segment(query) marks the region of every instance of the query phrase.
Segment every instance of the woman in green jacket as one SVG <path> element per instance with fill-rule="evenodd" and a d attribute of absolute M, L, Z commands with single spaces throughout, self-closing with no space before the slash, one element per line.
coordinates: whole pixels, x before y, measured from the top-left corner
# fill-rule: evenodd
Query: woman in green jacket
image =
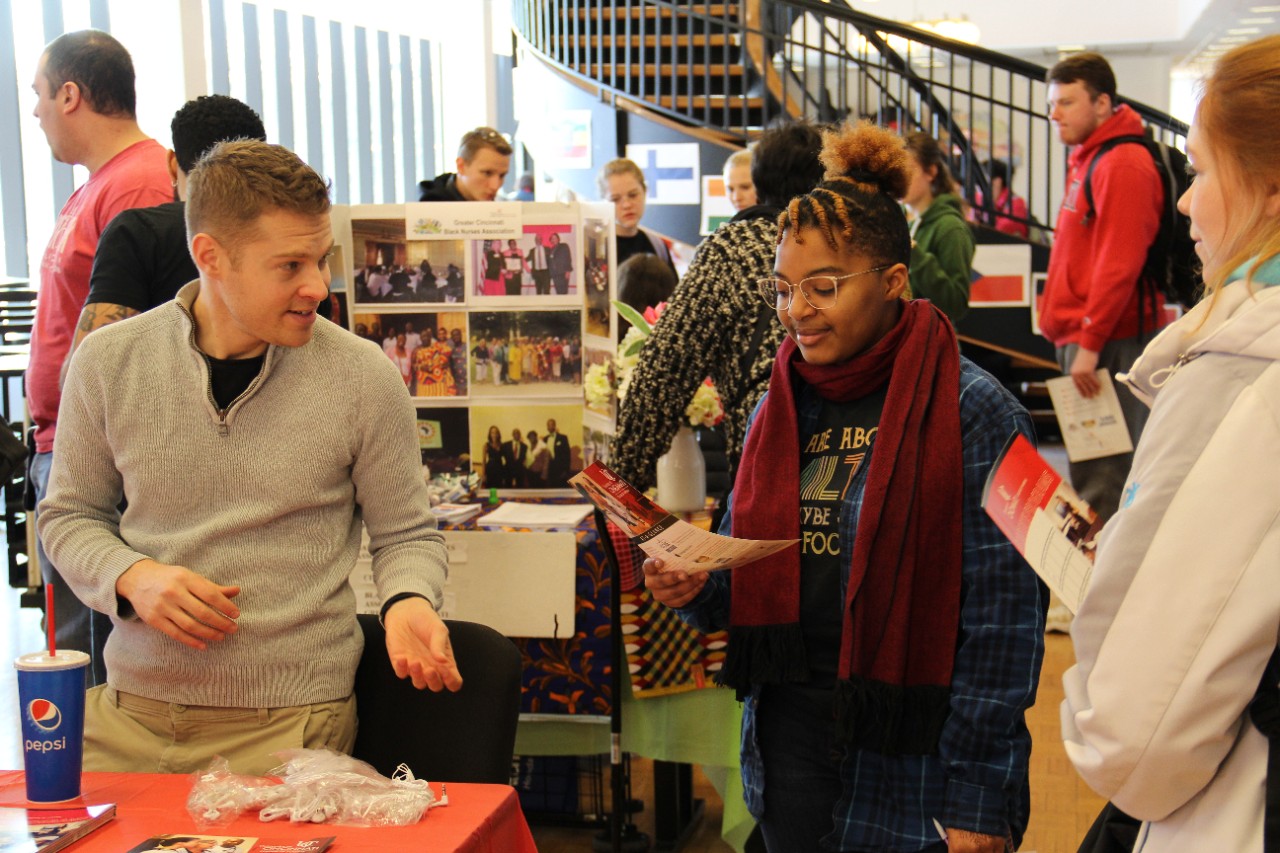
<path fill-rule="evenodd" d="M 964 213 L 964 204 L 958 195 L 938 142 L 924 132 L 914 132 L 906 136 L 907 149 L 917 170 L 902 201 L 914 215 L 911 223 L 912 243 L 909 278 L 913 296 L 929 299 L 943 311 L 955 325 L 967 312 L 975 242 Z"/>

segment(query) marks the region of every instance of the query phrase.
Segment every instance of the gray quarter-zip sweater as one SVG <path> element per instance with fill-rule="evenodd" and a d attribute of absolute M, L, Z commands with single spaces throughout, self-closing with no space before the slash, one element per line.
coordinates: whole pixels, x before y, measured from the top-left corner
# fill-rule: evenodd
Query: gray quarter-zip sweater
<path fill-rule="evenodd" d="M 403 381 L 379 348 L 320 318 L 309 343 L 298 348 L 269 347 L 261 373 L 224 412 L 215 408 L 206 360 L 196 347 L 190 309 L 199 290 L 199 281 L 184 286 L 175 301 L 95 332 L 76 353 L 66 381 L 48 495 L 40 507 L 39 530 L 47 552 L 82 600 L 112 617 L 114 628 L 105 650 L 110 685 L 121 691 L 181 704 L 232 707 L 287 707 L 333 700 L 350 695 L 363 644 L 348 576 L 359 553 L 362 519 L 369 531 L 375 581 L 382 601 L 402 592 L 420 593 L 438 607 L 448 565 L 422 477 L 414 411 Z M 221 585 L 240 585 L 238 632 L 202 651 L 188 648 L 142 622 L 114 589 L 118 576 L 143 557 L 188 568 Z"/>

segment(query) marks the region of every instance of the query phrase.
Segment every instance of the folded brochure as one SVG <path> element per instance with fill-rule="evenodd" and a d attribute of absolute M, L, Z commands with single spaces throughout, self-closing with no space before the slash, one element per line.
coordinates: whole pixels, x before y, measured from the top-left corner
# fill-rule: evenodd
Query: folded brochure
<path fill-rule="evenodd" d="M 1092 574 L 1097 534 L 1103 526 L 1095 511 L 1079 497 L 1048 462 L 1044 460 L 1024 436 L 1016 433 L 1003 450 L 984 487 L 983 507 L 999 528 L 1061 601 L 1075 614 Z"/>
<path fill-rule="evenodd" d="M 1074 463 L 1129 452 L 1134 450 L 1116 390 L 1109 372 L 1106 368 L 1097 370 L 1095 374 L 1100 390 L 1094 397 L 1086 398 L 1080 395 L 1071 376 L 1054 377 L 1045 382 L 1057 418 L 1068 458 Z"/>
<path fill-rule="evenodd" d="M 648 556 L 662 559 L 665 572 L 680 570 L 690 573 L 732 568 L 756 561 L 786 548 L 800 540 L 748 540 L 723 536 L 706 531 L 678 518 L 652 501 L 603 464 L 595 461 L 568 482 L 594 504 Z"/>
<path fill-rule="evenodd" d="M 334 836 L 296 840 L 235 836 L 221 836 L 198 833 L 175 833 L 151 838 L 130 849 L 125 853 L 160 853 L 167 850 L 176 853 L 321 853 L 329 848 L 335 840 Z"/>

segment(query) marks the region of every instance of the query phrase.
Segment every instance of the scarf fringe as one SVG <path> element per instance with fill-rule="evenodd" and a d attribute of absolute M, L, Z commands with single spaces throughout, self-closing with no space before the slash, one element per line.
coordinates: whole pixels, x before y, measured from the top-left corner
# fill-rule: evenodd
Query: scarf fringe
<path fill-rule="evenodd" d="M 950 687 L 943 685 L 900 686 L 854 676 L 838 682 L 835 697 L 836 732 L 841 742 L 859 748 L 883 754 L 908 755 L 928 755 L 936 752 L 942 729 L 949 713 Z"/>
<path fill-rule="evenodd" d="M 734 626 L 730 628 L 725 660 L 715 679 L 719 685 L 735 688 L 739 702 L 743 700 L 754 685 L 805 682 L 810 678 L 802 631 L 798 622 L 784 625 L 752 626 Z"/>

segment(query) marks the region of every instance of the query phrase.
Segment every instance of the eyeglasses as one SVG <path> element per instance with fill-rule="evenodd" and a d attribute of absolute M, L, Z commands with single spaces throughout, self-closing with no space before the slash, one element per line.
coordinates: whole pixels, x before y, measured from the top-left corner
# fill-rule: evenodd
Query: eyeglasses
<path fill-rule="evenodd" d="M 499 132 L 492 128 L 488 127 L 477 127 L 466 135 L 476 137 L 486 142 L 506 142 L 505 138 Z"/>
<path fill-rule="evenodd" d="M 757 289 L 760 296 L 775 310 L 786 310 L 792 305 L 795 290 L 798 289 L 808 304 L 816 310 L 827 310 L 835 305 L 838 295 L 838 281 L 890 269 L 891 264 L 874 268 L 838 276 L 821 275 L 805 278 L 796 284 L 774 277 L 758 280 Z"/>

